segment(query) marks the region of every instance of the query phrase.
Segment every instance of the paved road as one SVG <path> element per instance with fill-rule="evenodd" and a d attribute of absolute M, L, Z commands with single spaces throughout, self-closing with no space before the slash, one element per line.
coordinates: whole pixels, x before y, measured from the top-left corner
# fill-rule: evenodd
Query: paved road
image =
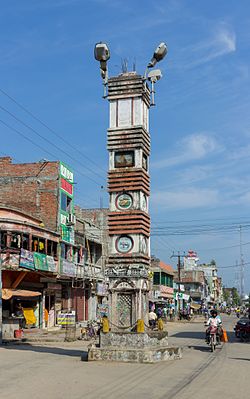
<path fill-rule="evenodd" d="M 145 398 L 162 399 L 202 399 L 214 396 L 224 399 L 248 399 L 250 395 L 250 344 L 237 342 L 234 338 L 232 329 L 236 319 L 232 317 L 224 316 L 223 321 L 229 333 L 230 342 L 212 354 L 204 343 L 204 327 L 202 323 L 169 323 L 170 343 L 177 344 L 184 346 L 184 354 L 181 360 L 152 365 L 140 364 L 105 363 L 89 363 L 79 361 L 82 350 L 82 344 L 76 343 L 56 346 L 52 344 L 44 346 L 34 345 L 9 346 L 0 348 L 0 397 L 11 399 L 23 399 L 29 397 L 33 399 L 60 399 L 64 398 L 79 399 L 86 397 L 90 399 L 125 399 L 133 397 L 137 399 Z"/>

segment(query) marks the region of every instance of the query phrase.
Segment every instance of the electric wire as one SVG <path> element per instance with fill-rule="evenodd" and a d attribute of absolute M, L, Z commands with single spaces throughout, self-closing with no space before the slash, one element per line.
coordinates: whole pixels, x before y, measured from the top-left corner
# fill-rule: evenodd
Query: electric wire
<path fill-rule="evenodd" d="M 44 122 L 33 113 L 21 104 L 12 96 L 7 93 L 7 92 L 0 88 L 0 92 L 8 98 L 13 102 L 21 109 L 47 129 L 53 134 L 61 140 L 75 151 L 76 151 L 90 162 L 101 170 L 106 174 L 106 170 L 101 167 L 89 157 L 85 154 L 82 153 L 78 148 L 74 146 L 69 142 L 62 136 L 55 131 L 55 130 L 48 126 L 48 124 Z"/>
<path fill-rule="evenodd" d="M 79 163 L 81 166 L 102 179 L 103 182 L 104 180 L 103 176 L 100 175 L 84 164 L 76 158 L 71 155 L 48 139 L 41 134 L 35 129 L 24 122 L 19 118 L 15 116 L 12 112 L 9 111 L 4 107 L 0 105 L 0 109 L 1 109 L 8 114 L 13 118 L 35 134 L 53 147 L 62 153 L 75 162 Z M 100 186 L 101 184 L 95 180 L 93 179 L 92 179 L 96 184 Z"/>
<path fill-rule="evenodd" d="M 11 130 L 15 132 L 26 140 L 30 142 L 35 146 L 37 147 L 49 155 L 53 158 L 57 158 L 55 155 L 48 150 L 41 146 L 21 132 L 12 126 L 11 126 L 2 120 L 0 118 L 0 123 L 1 123 L 5 126 Z M 82 172 L 76 169 L 75 168 L 76 172 L 77 172 L 84 177 L 96 183 L 97 182 L 90 177 L 86 175 Z M 92 202 L 93 199 L 89 197 L 90 198 Z M 86 197 L 88 197 L 87 194 Z M 96 201 L 96 199 L 94 200 L 95 201 Z"/>

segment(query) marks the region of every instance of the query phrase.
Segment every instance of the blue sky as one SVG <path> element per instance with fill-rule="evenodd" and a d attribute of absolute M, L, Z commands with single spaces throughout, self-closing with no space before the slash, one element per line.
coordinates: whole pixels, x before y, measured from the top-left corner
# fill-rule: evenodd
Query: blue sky
<path fill-rule="evenodd" d="M 163 79 L 157 84 L 156 105 L 150 112 L 150 129 L 152 142 L 151 177 L 152 252 L 168 263 L 173 251 L 197 250 L 202 262 L 216 260 L 225 285 L 237 285 L 237 269 L 233 266 L 240 261 L 240 240 L 239 225 L 242 225 L 242 249 L 245 262 L 245 290 L 250 292 L 250 236 L 249 232 L 250 192 L 249 162 L 250 152 L 250 93 L 249 89 L 250 1 L 216 0 L 166 0 L 158 1 L 60 0 L 26 1 L 10 0 L 1 6 L 0 27 L 0 88 L 44 122 L 51 130 L 46 129 L 0 91 L 0 114 L 1 155 L 10 154 L 16 161 L 29 162 L 43 159 L 61 159 L 75 168 L 76 186 L 76 202 L 85 207 L 99 207 L 101 195 L 107 203 L 107 197 L 100 188 L 105 185 L 107 163 L 106 140 L 106 129 L 108 125 L 108 104 L 103 100 L 99 67 L 93 57 L 93 45 L 101 39 L 109 44 L 111 51 L 109 70 L 111 76 L 121 73 L 121 58 L 128 58 L 129 68 L 135 61 L 137 72 L 142 73 L 157 44 L 162 41 L 167 42 L 169 49 L 168 57 L 158 66 L 162 69 Z M 22 137 L 20 133 L 36 143 L 39 147 Z M 6 110 L 22 121 L 26 126 L 9 114 Z M 6 124 L 20 132 L 10 130 Z"/>

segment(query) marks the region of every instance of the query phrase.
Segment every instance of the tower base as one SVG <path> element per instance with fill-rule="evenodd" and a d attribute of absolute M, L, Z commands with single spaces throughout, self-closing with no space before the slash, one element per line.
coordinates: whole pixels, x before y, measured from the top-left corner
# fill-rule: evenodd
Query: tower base
<path fill-rule="evenodd" d="M 99 347 L 92 345 L 88 351 L 88 361 L 113 361 L 122 362 L 145 363 L 156 363 L 162 361 L 181 359 L 182 355 L 182 349 L 179 347 L 168 347 L 168 332 L 153 332 L 138 334 L 139 333 L 123 332 L 117 332 L 101 333 L 100 338 L 100 345 Z"/>

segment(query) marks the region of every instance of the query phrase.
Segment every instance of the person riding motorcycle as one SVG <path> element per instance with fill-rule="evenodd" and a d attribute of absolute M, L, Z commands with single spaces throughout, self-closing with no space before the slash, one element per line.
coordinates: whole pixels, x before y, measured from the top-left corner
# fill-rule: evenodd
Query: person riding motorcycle
<path fill-rule="evenodd" d="M 216 327 L 217 329 L 217 338 L 219 343 L 222 335 L 222 323 L 221 319 L 216 310 L 211 310 L 209 319 L 206 321 L 205 325 L 209 327 L 208 328 L 206 331 L 206 342 L 209 343 L 210 327 Z"/>

